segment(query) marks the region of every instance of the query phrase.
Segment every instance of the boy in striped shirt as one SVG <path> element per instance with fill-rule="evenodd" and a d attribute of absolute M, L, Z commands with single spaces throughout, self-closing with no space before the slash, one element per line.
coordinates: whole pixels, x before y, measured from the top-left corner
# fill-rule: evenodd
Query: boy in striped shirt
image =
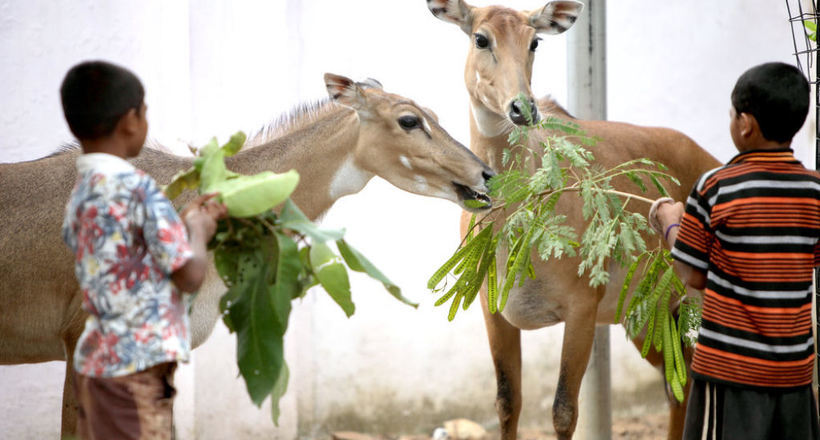
<path fill-rule="evenodd" d="M 658 199 L 650 212 L 650 221 L 670 246 L 679 276 L 692 287 L 704 290 L 702 323 L 691 368 L 694 379 L 687 409 L 684 439 L 820 439 L 815 399 L 811 387 L 814 358 L 811 316 L 813 269 L 820 264 L 820 173 L 807 169 L 793 157 L 790 142 L 805 121 L 808 112 L 810 87 L 805 77 L 795 67 L 782 63 L 767 63 L 749 69 L 738 80 L 731 95 L 730 134 L 739 153 L 725 165 L 702 175 L 684 205 L 667 199 Z"/>

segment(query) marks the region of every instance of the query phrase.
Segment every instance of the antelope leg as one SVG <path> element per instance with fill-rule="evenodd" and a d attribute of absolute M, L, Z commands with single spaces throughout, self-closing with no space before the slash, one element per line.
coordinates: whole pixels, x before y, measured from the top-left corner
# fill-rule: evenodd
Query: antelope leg
<path fill-rule="evenodd" d="M 594 337 L 597 302 L 594 298 L 575 298 L 577 299 L 568 310 L 563 339 L 559 377 L 553 407 L 553 425 L 559 440 L 570 440 L 575 430 L 578 414 L 578 400 L 581 383 L 589 360 Z"/>
<path fill-rule="evenodd" d="M 64 383 L 62 402 L 61 423 L 61 438 L 72 438 L 76 435 L 77 423 L 77 417 L 79 406 L 74 387 L 74 374 L 73 357 L 74 347 L 76 343 L 76 339 L 73 341 L 65 341 L 67 356 Z"/>
<path fill-rule="evenodd" d="M 520 330 L 510 324 L 498 313 L 489 313 L 485 287 L 481 289 L 481 304 L 497 381 L 497 392 L 495 404 L 499 420 L 502 440 L 514 440 L 517 435 L 517 426 L 522 405 L 521 382 L 521 359 Z"/>
<path fill-rule="evenodd" d="M 71 298 L 70 302 L 66 309 L 65 319 L 62 326 L 61 333 L 66 360 L 66 364 L 62 402 L 61 423 L 61 438 L 72 438 L 76 435 L 77 423 L 77 416 L 79 409 L 79 402 L 76 396 L 74 384 L 74 367 L 73 362 L 75 347 L 84 328 L 85 319 L 87 315 L 81 309 L 82 294 L 78 291 Z"/>

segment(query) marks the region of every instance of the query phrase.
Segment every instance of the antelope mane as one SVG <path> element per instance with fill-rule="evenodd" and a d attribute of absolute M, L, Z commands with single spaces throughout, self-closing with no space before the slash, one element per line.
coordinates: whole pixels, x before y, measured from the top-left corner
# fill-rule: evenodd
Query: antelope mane
<path fill-rule="evenodd" d="M 282 114 L 249 136 L 243 148 L 247 149 L 263 145 L 277 138 L 305 127 L 327 115 L 345 108 L 344 106 L 336 105 L 328 98 L 300 103 L 290 110 Z M 72 140 L 63 143 L 55 150 L 43 158 L 56 156 L 81 149 L 78 141 Z M 145 147 L 154 150 L 175 155 L 180 155 L 155 139 L 151 138 L 146 140 Z"/>
<path fill-rule="evenodd" d="M 343 106 L 336 105 L 328 98 L 318 100 L 314 101 L 302 102 L 289 111 L 281 115 L 277 118 L 249 136 L 247 140 L 244 148 L 251 148 L 265 144 L 277 138 L 298 130 L 303 128 L 329 114 L 344 108 Z"/>

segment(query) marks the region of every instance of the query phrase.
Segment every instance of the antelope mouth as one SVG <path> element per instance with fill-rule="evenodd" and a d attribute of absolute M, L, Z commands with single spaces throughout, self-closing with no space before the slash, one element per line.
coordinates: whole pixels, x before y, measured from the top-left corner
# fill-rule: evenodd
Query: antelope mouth
<path fill-rule="evenodd" d="M 469 211 L 474 212 L 481 212 L 490 209 L 492 206 L 492 202 L 488 194 L 476 191 L 469 187 L 452 181 L 459 199 L 463 207 Z"/>

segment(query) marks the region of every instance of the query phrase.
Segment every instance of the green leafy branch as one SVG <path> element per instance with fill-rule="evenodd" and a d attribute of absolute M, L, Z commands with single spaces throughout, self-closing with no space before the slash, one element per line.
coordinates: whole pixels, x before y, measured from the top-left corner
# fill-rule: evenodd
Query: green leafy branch
<path fill-rule="evenodd" d="M 630 263 L 620 294 L 614 321 L 620 321 L 626 304 L 626 310 L 623 322 L 627 336 L 633 339 L 643 337 L 641 356 L 645 358 L 652 347 L 658 352 L 663 354 L 665 378 L 677 399 L 682 402 L 684 397 L 683 389 L 687 381 L 686 365 L 683 354 L 681 341 L 690 347 L 694 346 L 700 324 L 700 302 L 698 298 L 686 296 L 686 288 L 674 272 L 672 259 L 668 250 L 658 249 L 641 253 Z M 632 288 L 634 276 L 641 270 L 636 286 Z M 625 301 L 631 290 L 632 294 L 629 303 Z"/>
<path fill-rule="evenodd" d="M 288 197 L 299 182 L 295 171 L 280 174 L 265 172 L 246 177 L 227 170 L 223 158 L 237 153 L 245 142 L 245 134 L 239 132 L 220 148 L 215 139 L 198 151 L 193 167 L 178 174 L 164 190 L 170 198 L 175 198 L 188 188 L 204 193 L 216 191 L 228 207 L 229 217 L 218 222 L 216 234 L 207 247 L 213 251 L 216 268 L 228 291 L 219 300 L 223 321 L 229 330 L 237 334 L 237 363 L 251 399 L 259 407 L 269 395 L 272 400 L 272 418 L 277 425 L 280 412 L 279 401 L 288 388 L 289 372 L 284 356 L 284 336 L 287 329 L 292 300 L 304 297 L 310 288 L 319 284 L 350 318 L 355 310 L 350 288 L 348 269 L 366 274 L 383 284 L 386 290 L 397 299 L 414 307 L 418 306 L 403 296 L 400 289 L 344 239 L 344 230 L 319 229 Z M 279 213 L 271 209 L 281 204 Z"/>
<path fill-rule="evenodd" d="M 683 362 L 680 334 L 699 325 L 692 314 L 681 315 L 677 322 L 671 318 L 671 304 L 677 304 L 683 294 L 682 285 L 673 272 L 668 253 L 647 250 L 644 234 L 653 234 L 644 216 L 633 210 L 634 202 L 651 204 L 654 200 L 636 193 L 646 193 L 651 186 L 662 196 L 669 196 L 664 184 L 679 184 L 663 164 L 643 158 L 628 161 L 607 169 L 596 166 L 594 154 L 588 147 L 593 147 L 598 140 L 588 136 L 577 124 L 550 117 L 536 123 L 514 129 L 509 136 L 510 148 L 503 151 L 502 162 L 505 169 L 490 181 L 490 193 L 496 205 L 481 216 L 473 215 L 466 235 L 456 251 L 428 280 L 428 288 L 440 295 L 435 304 L 439 306 L 450 301 L 448 320 L 454 319 L 459 307 L 465 310 L 471 305 L 483 283 L 487 285 L 488 308 L 492 314 L 503 310 L 514 287 L 536 277 L 533 260 L 539 258 L 544 261 L 566 257 L 578 257 L 577 277 L 587 276 L 593 288 L 610 282 L 609 266 L 611 261 L 631 269 L 621 293 L 621 305 L 632 294 L 623 319 L 630 337 L 637 337 L 646 328 L 656 349 L 668 356 L 667 371 L 676 373 L 674 378 L 667 374 L 675 395 L 682 399 L 678 392 L 686 382 L 686 368 Z M 585 228 L 580 234 L 567 220 L 568 207 L 580 203 Z M 531 130 L 542 130 L 549 134 L 534 147 L 529 147 Z M 637 290 L 631 291 L 632 279 L 639 267 L 643 268 Z M 625 192 L 614 187 L 617 181 L 619 189 L 630 182 L 637 192 Z M 657 318 L 649 321 L 646 311 L 655 310 Z M 694 311 L 699 313 L 699 307 L 689 307 Z M 616 320 L 622 319 L 620 308 Z M 643 356 L 649 353 L 646 345 Z"/>

